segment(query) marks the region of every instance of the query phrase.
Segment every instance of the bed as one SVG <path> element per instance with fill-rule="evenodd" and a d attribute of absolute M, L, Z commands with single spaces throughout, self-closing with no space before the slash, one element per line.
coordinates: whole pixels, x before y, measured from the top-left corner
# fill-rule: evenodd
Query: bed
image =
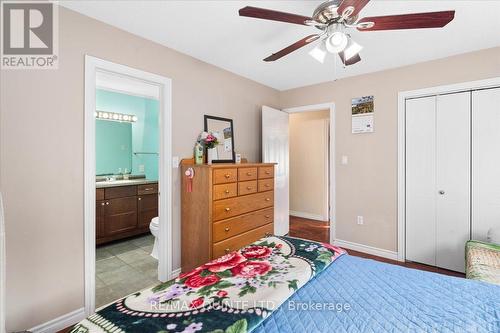
<path fill-rule="evenodd" d="M 136 293 L 103 308 L 73 328 L 72 332 L 191 332 L 233 333 L 254 332 L 496 332 L 500 332 L 500 287 L 492 284 L 445 276 L 350 256 L 343 250 L 333 246 L 295 238 L 270 236 L 222 260 L 209 263 L 172 281 Z M 156 302 L 154 311 L 150 310 L 152 302 Z"/>

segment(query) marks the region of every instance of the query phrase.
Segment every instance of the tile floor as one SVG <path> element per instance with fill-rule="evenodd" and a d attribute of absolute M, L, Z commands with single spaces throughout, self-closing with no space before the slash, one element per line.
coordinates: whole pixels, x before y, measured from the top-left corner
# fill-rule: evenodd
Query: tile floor
<path fill-rule="evenodd" d="M 100 307 L 136 291 L 160 283 L 157 279 L 157 268 L 158 264 L 157 260 L 150 256 L 153 246 L 154 238 L 151 234 L 99 246 L 96 250 L 96 307 Z"/>

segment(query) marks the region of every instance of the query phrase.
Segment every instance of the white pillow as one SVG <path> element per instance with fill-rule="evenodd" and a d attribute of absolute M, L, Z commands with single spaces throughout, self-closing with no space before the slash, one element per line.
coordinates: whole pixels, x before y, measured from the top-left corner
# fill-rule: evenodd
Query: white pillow
<path fill-rule="evenodd" d="M 498 244 L 500 244 L 500 227 L 496 227 L 494 228 L 490 228 L 488 232 L 487 237 L 488 242 Z"/>

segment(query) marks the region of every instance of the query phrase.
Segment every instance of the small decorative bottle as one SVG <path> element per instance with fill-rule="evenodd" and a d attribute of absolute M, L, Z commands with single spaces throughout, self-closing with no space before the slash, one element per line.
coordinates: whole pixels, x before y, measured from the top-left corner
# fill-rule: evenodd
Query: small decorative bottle
<path fill-rule="evenodd" d="M 195 144 L 194 151 L 195 164 L 203 164 L 203 146 L 198 142 Z"/>

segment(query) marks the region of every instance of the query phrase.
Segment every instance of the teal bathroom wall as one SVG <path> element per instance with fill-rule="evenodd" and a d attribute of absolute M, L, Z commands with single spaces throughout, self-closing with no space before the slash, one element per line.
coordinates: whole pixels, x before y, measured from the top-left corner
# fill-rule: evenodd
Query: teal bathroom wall
<path fill-rule="evenodd" d="M 145 174 L 146 178 L 154 180 L 158 180 L 158 167 L 159 161 L 158 157 L 159 147 L 159 104 L 158 100 L 135 96 L 98 89 L 96 91 L 96 107 L 98 111 L 105 111 L 136 115 L 138 117 L 138 121 L 131 124 L 131 166 L 132 174 Z M 100 170 L 101 164 L 106 160 L 97 158 L 96 165 L 96 170 Z M 97 148 L 100 144 L 96 132 L 96 153 Z M 153 154 L 140 154 L 142 153 L 155 153 Z M 96 120 L 96 122 L 102 122 L 102 120 Z M 105 121 L 111 123 L 117 122 Z"/>

